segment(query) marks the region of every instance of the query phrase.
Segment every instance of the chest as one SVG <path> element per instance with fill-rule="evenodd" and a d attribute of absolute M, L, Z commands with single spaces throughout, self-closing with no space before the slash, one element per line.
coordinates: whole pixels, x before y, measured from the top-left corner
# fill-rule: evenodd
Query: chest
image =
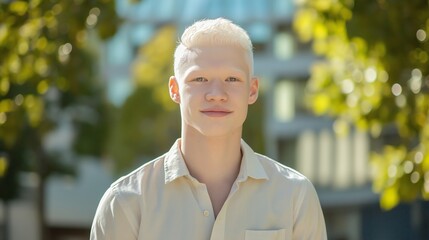
<path fill-rule="evenodd" d="M 225 202 L 230 194 L 231 193 L 231 195 L 235 194 L 231 192 L 231 188 L 231 184 L 225 183 L 227 184 L 219 184 L 207 185 L 206 187 L 212 206 L 215 218 L 218 215 L 222 208 Z"/>
<path fill-rule="evenodd" d="M 156 196 L 147 196 L 146 205 L 141 209 L 140 239 L 214 239 L 230 240 L 251 239 L 291 239 L 293 218 L 293 207 L 289 197 L 274 196 L 282 193 L 271 192 L 267 187 L 260 186 L 262 184 L 249 184 L 243 183 L 234 185 L 229 189 L 225 188 L 211 189 L 203 185 L 179 184 Z M 211 194 L 218 198 L 210 198 Z"/>

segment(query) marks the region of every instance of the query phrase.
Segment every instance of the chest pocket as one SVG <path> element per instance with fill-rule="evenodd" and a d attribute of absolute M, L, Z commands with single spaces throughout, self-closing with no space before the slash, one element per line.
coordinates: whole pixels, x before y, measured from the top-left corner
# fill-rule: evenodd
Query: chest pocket
<path fill-rule="evenodd" d="M 285 229 L 281 229 L 279 230 L 246 230 L 245 233 L 245 240 L 286 240 L 286 231 Z"/>

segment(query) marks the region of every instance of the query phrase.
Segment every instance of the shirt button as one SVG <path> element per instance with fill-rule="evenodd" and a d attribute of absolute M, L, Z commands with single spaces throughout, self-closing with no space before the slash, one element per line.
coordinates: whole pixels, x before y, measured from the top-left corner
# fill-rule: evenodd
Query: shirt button
<path fill-rule="evenodd" d="M 203 213 L 204 216 L 208 217 L 209 215 L 209 211 L 207 210 L 206 209 Z"/>

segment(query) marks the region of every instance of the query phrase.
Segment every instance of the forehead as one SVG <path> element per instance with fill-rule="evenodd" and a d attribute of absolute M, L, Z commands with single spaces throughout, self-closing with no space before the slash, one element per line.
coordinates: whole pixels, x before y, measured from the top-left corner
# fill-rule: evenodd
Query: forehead
<path fill-rule="evenodd" d="M 182 63 L 180 67 L 182 73 L 184 73 L 188 70 L 196 67 L 203 70 L 206 69 L 235 69 L 244 72 L 248 76 L 250 76 L 250 57 L 248 53 L 244 50 L 240 48 L 232 46 L 230 47 L 215 47 L 201 47 L 188 49 L 184 52 L 182 57 L 183 59 Z"/>

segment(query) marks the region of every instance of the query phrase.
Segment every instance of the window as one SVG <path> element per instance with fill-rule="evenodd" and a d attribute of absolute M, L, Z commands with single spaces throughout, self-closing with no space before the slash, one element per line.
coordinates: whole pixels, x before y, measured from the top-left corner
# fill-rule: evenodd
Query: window
<path fill-rule="evenodd" d="M 282 122 L 286 122 L 291 121 L 298 116 L 306 115 L 310 114 L 308 110 L 305 105 L 305 86 L 306 82 L 303 80 L 283 79 L 275 82 L 274 93 L 274 118 L 278 121 Z"/>

